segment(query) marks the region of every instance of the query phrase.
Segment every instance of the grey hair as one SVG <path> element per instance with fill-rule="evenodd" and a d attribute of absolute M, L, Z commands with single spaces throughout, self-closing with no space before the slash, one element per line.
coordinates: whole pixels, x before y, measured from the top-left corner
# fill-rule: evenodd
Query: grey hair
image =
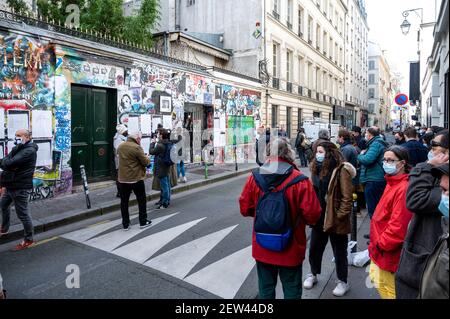
<path fill-rule="evenodd" d="M 319 129 L 318 137 L 319 139 L 323 139 L 328 140 L 330 138 L 329 135 L 329 131 L 325 129 L 321 129 L 320 131 Z"/>
<path fill-rule="evenodd" d="M 142 137 L 142 133 L 140 132 L 133 132 L 127 136 L 130 137 L 134 139 L 140 138 Z"/>
<path fill-rule="evenodd" d="M 295 159 L 295 153 L 290 142 L 288 138 L 284 137 L 278 137 L 269 143 L 269 147 L 267 147 L 267 156 L 275 156 L 275 155 L 287 161 L 287 162 L 294 163 Z"/>

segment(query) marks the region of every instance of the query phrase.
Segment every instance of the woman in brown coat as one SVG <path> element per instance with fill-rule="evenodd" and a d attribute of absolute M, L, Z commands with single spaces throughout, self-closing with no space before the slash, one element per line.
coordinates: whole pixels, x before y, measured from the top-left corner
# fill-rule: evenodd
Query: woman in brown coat
<path fill-rule="evenodd" d="M 314 158 L 311 165 L 311 170 L 313 185 L 322 208 L 321 218 L 312 228 L 310 241 L 309 260 L 311 268 L 311 272 L 304 281 L 303 286 L 306 289 L 311 289 L 318 282 L 317 275 L 321 273 L 322 257 L 329 238 L 331 243 L 335 260 L 338 283 L 332 294 L 338 297 L 345 295 L 349 288 L 347 281 L 348 271 L 347 253 L 348 235 L 351 229 L 350 224 L 350 214 L 352 210 L 352 178 L 356 176 L 356 170 L 349 162 L 344 162 L 344 158 L 337 148 L 335 144 L 327 141 L 321 141 L 316 145 Z"/>

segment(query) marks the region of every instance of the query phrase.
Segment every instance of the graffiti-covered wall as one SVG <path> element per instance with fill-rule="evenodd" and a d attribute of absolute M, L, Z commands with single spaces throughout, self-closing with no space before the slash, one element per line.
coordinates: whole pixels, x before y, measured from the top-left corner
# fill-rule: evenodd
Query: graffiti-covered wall
<path fill-rule="evenodd" d="M 228 85 L 217 85 L 215 89 L 214 114 L 215 121 L 214 126 L 214 144 L 216 152 L 220 156 L 216 156 L 216 162 L 220 162 L 224 161 L 228 163 L 233 162 L 235 156 L 234 152 L 236 146 L 236 156 L 239 163 L 257 158 L 254 151 L 255 136 L 254 132 L 256 127 L 260 127 L 261 117 L 260 119 L 261 92 L 239 88 Z"/>

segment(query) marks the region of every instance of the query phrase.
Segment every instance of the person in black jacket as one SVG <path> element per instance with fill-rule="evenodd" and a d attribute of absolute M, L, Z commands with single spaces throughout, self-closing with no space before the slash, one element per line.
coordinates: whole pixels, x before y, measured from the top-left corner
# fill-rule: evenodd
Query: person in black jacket
<path fill-rule="evenodd" d="M 301 167 L 307 167 L 307 161 L 305 153 L 305 148 L 304 143 L 303 143 L 306 137 L 305 131 L 304 128 L 299 128 L 298 131 L 295 143 L 295 147 L 299 156 L 300 164 L 301 162 Z"/>
<path fill-rule="evenodd" d="M 353 126 L 351 131 L 353 136 L 354 136 L 358 149 L 359 147 L 359 152 L 365 149 L 366 148 L 366 144 L 367 142 L 362 135 L 362 132 L 361 127 L 357 126 Z"/>
<path fill-rule="evenodd" d="M 170 204 L 171 188 L 170 175 L 170 171 L 171 167 L 164 163 L 163 158 L 167 147 L 170 147 L 170 133 L 165 129 L 161 129 L 159 132 L 159 141 L 152 142 L 150 147 L 149 154 L 155 156 L 155 169 L 154 176 L 159 179 L 160 183 L 161 191 L 161 196 L 156 208 L 159 209 L 167 208 Z"/>
<path fill-rule="evenodd" d="M 416 130 L 414 127 L 408 127 L 404 132 L 405 140 L 406 138 L 406 143 L 400 145 L 408 150 L 409 159 L 409 163 L 411 167 L 415 167 L 419 163 L 427 161 L 428 149 L 423 144 L 419 142 Z"/>
<path fill-rule="evenodd" d="M 6 157 L 0 162 L 0 168 L 3 169 L 1 180 L 2 196 L 0 202 L 0 206 L 2 210 L 2 223 L 0 231 L 0 236 L 8 234 L 10 223 L 10 207 L 13 201 L 15 204 L 16 214 L 23 224 L 25 237 L 23 241 L 14 248 L 14 250 L 21 250 L 27 248 L 33 244 L 33 226 L 28 207 L 29 196 L 33 187 L 33 176 L 36 163 L 38 146 L 31 140 L 31 135 L 28 130 L 22 129 L 15 132 L 15 145 Z"/>
<path fill-rule="evenodd" d="M 427 162 L 418 164 L 411 170 L 409 180 L 409 186 L 407 192 L 406 203 L 407 207 L 414 215 L 410 223 L 403 247 L 396 277 L 396 299 L 416 299 L 419 295 L 420 280 L 424 270 L 427 258 L 433 251 L 436 244 L 443 233 L 441 221 L 442 217 L 439 207 L 442 195 L 442 190 L 440 186 L 440 180 L 433 175 L 433 168 L 449 163 L 449 141 L 448 130 L 440 132 L 431 142 L 432 148 Z"/>

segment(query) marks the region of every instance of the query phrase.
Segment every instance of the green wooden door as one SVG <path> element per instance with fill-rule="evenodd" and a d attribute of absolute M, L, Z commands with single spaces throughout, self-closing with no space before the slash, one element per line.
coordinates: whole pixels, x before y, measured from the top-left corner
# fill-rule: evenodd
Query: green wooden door
<path fill-rule="evenodd" d="M 111 177 L 112 167 L 112 130 L 115 125 L 112 114 L 115 113 L 112 102 L 111 94 L 105 89 L 101 89 L 77 86 L 72 86 L 72 92 L 71 96 L 72 100 L 72 128 L 72 144 L 71 165 L 73 172 L 74 183 L 81 180 L 80 165 L 84 165 L 88 179 L 93 180 L 102 180 Z"/>

